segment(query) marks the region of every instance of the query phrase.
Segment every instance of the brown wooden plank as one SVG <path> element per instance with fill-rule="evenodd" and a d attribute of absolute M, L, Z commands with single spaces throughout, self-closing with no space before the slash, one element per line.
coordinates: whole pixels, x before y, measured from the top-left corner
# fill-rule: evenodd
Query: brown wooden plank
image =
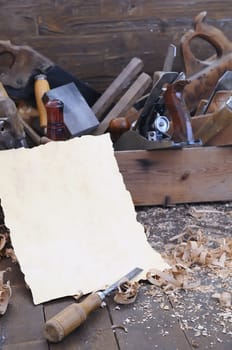
<path fill-rule="evenodd" d="M 166 350 L 172 350 L 177 349 L 190 350 L 191 348 L 183 332 L 180 328 L 177 316 L 176 318 L 170 304 L 162 291 L 155 296 L 154 289 L 152 294 L 150 287 L 146 286 L 140 287 L 140 289 L 137 299 L 134 304 L 122 305 L 116 308 L 116 304 L 112 304 L 110 308 L 113 322 L 115 326 L 119 325 L 115 330 L 120 349 L 125 350 L 149 350 L 153 349 Z M 159 306 L 163 303 L 169 306 L 169 310 L 165 311 Z M 126 331 L 120 328 L 120 325 L 126 327 Z"/>
<path fill-rule="evenodd" d="M 208 140 L 207 145 L 210 146 L 217 146 L 232 145 L 232 123 L 228 124 L 223 130 L 215 132 L 215 136 Z M 204 115 L 202 116 L 197 116 L 192 118 L 191 121 L 194 134 L 196 137 L 198 132 L 202 126 L 202 122 L 205 120 L 210 120 L 211 116 L 209 115 Z"/>
<path fill-rule="evenodd" d="M 223 308 L 212 298 L 212 292 L 204 293 L 194 290 L 189 290 L 182 293 L 182 298 L 179 294 L 179 298 L 176 299 L 176 303 L 172 301 L 172 305 L 175 313 L 179 319 L 180 325 L 184 331 L 187 339 L 194 349 L 198 348 L 202 350 L 207 350 L 210 348 L 216 350 L 231 350 L 232 340 L 230 332 L 231 330 L 231 325 L 229 321 L 228 313 L 229 309 Z M 206 286 L 214 286 L 215 290 L 220 284 L 220 282 L 216 280 L 208 280 Z"/>
<path fill-rule="evenodd" d="M 29 342 L 24 342 L 15 344 L 5 345 L 0 349 L 2 350 L 47 350 L 49 349 L 47 344 L 43 341 L 33 341 Z"/>
<path fill-rule="evenodd" d="M 130 192 L 135 205 L 156 205 L 173 203 L 207 202 L 214 201 L 224 201 L 232 199 L 232 148 L 208 147 L 198 147 L 175 150 L 135 151 L 114 152 L 125 183 L 126 187 Z"/>
<path fill-rule="evenodd" d="M 62 342 L 58 343 L 50 343 L 50 350 L 92 350 L 103 349 L 118 350 L 114 335 L 112 330 L 108 312 L 106 308 L 103 309 L 101 308 L 90 315 L 86 322 L 71 334 L 65 338 Z M 63 300 L 59 300 L 44 304 L 45 314 L 46 320 L 48 320 L 66 307 L 73 302 L 73 298 L 64 298 Z"/>
<path fill-rule="evenodd" d="M 127 2 L 104 1 L 99 4 L 97 0 L 60 2 L 40 0 L 32 5 L 30 1 L 15 1 L 10 2 L 2 1 L 1 6 L 2 19 L 0 26 L 2 39 L 11 39 L 14 44 L 28 44 L 38 50 L 75 75 L 87 81 L 100 91 L 104 91 L 132 57 L 136 56 L 143 59 L 146 73 L 152 75 L 155 70 L 161 70 L 168 45 L 172 43 L 179 47 L 180 39 L 184 32 L 192 27 L 193 16 L 207 8 L 209 22 L 223 30 L 228 37 L 232 40 L 232 23 L 228 15 L 229 1 L 223 1 L 223 5 L 217 1 L 211 1 L 209 7 L 203 2 L 194 1 L 190 7 L 184 0 L 174 2 L 172 7 L 168 2 L 147 0 L 142 2 L 138 0 L 131 4 Z M 212 51 L 207 47 L 202 50 L 202 43 L 194 40 L 193 47 L 197 54 L 206 54 Z M 181 57 L 179 53 L 173 68 L 178 71 L 183 69 Z"/>
<path fill-rule="evenodd" d="M 232 123 L 232 110 L 227 106 L 225 106 L 218 111 L 214 113 L 207 115 L 206 118 L 203 115 L 201 125 L 199 129 L 195 131 L 195 135 L 196 139 L 200 139 L 201 140 L 203 145 L 208 145 L 210 141 L 226 128 L 228 128 Z M 232 142 L 232 137 L 229 141 L 231 146 Z"/>
<path fill-rule="evenodd" d="M 43 307 L 42 305 L 34 306 L 32 302 L 31 292 L 24 286 L 16 286 L 12 288 L 12 296 L 6 313 L 1 319 L 1 330 L 2 348 L 3 350 L 24 349 L 47 350 L 48 348 L 47 343 L 42 334 L 42 327 L 44 323 Z"/>
<path fill-rule="evenodd" d="M 137 79 L 134 82 L 120 99 L 110 111 L 99 125 L 94 131 L 92 134 L 94 135 L 98 135 L 102 134 L 108 129 L 109 125 L 110 122 L 115 118 L 117 118 L 124 113 L 126 113 L 133 105 L 146 91 L 149 87 L 151 85 L 152 81 L 151 77 L 147 74 L 145 73 L 141 73 Z"/>
<path fill-rule="evenodd" d="M 134 57 L 110 85 L 96 102 L 92 107 L 93 112 L 100 121 L 104 114 L 114 102 L 115 102 L 125 89 L 129 87 L 129 86 L 141 71 L 143 67 L 143 63 L 141 59 Z"/>

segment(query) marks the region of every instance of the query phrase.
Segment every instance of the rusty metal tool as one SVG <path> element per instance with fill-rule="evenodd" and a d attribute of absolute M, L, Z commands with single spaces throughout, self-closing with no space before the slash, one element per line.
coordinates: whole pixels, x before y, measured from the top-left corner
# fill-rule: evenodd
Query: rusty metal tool
<path fill-rule="evenodd" d="M 142 268 L 135 268 L 127 274 L 110 286 L 104 290 L 96 292 L 91 294 L 80 303 L 74 303 L 70 305 L 45 323 L 44 332 L 45 338 L 51 342 L 59 342 L 63 339 L 78 327 L 84 322 L 85 322 L 89 314 L 97 309 L 101 306 L 103 300 L 112 292 L 117 289 L 120 284 L 126 280 L 130 280 L 142 272 Z"/>

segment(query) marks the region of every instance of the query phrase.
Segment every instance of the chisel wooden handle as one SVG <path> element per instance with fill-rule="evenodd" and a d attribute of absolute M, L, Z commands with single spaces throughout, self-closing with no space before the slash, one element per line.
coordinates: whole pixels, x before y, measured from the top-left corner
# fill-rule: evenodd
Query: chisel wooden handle
<path fill-rule="evenodd" d="M 34 90 L 37 108 L 39 113 L 40 127 L 42 128 L 46 128 L 47 124 L 47 113 L 46 109 L 42 100 L 43 95 L 49 90 L 50 90 L 50 87 L 45 75 L 44 74 L 40 74 L 35 77 Z"/>
<path fill-rule="evenodd" d="M 58 342 L 60 341 L 69 334 L 82 324 L 86 319 L 89 314 L 99 308 L 102 302 L 102 298 L 96 293 L 89 295 L 83 302 L 79 303 L 73 303 L 53 317 L 45 323 L 44 334 L 46 339 L 52 342 Z"/>

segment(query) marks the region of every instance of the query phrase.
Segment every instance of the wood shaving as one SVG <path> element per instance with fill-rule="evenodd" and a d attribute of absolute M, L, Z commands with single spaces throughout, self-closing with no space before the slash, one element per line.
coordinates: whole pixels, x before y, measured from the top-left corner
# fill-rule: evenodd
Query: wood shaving
<path fill-rule="evenodd" d="M 200 288 L 200 282 L 191 279 L 191 275 L 196 266 L 206 267 L 216 271 L 216 269 L 225 269 L 227 276 L 232 274 L 232 238 L 215 239 L 211 242 L 198 228 L 197 232 L 193 232 L 190 228 L 172 238 L 180 240 L 178 244 L 170 244 L 166 246 L 166 252 L 162 255 L 172 268 L 161 271 L 152 268 L 147 274 L 147 280 L 152 284 L 158 287 L 162 287 L 164 290 L 185 289 L 193 289 Z M 213 248 L 211 246 L 213 242 Z"/>
<path fill-rule="evenodd" d="M 221 293 L 216 293 L 212 295 L 212 298 L 214 298 L 218 300 L 221 306 L 226 307 L 231 307 L 232 305 L 231 306 L 232 301 L 232 297 L 231 293 L 227 292 L 223 292 Z"/>
<path fill-rule="evenodd" d="M 139 287 L 139 283 L 138 282 L 134 282 L 127 280 L 126 281 L 119 285 L 118 290 L 115 294 L 114 299 L 115 302 L 119 304 L 130 304 L 134 302 L 136 300 L 138 292 Z"/>
<path fill-rule="evenodd" d="M 116 329 L 121 329 L 126 333 L 128 333 L 128 330 L 124 325 L 120 324 L 118 325 L 112 325 L 111 328 L 114 332 Z"/>

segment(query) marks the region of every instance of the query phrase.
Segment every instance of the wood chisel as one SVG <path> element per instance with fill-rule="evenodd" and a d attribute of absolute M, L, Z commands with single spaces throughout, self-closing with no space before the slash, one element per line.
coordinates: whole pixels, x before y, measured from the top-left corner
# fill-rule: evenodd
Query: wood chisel
<path fill-rule="evenodd" d="M 82 302 L 78 303 L 73 303 L 60 312 L 45 323 L 44 332 L 45 338 L 51 342 L 58 342 L 65 338 L 69 334 L 82 324 L 87 318 L 87 316 L 101 306 L 103 300 L 112 292 L 122 283 L 126 280 L 130 280 L 142 272 L 142 268 L 135 268 L 119 280 L 104 290 L 96 292 L 91 294 L 87 297 Z"/>

